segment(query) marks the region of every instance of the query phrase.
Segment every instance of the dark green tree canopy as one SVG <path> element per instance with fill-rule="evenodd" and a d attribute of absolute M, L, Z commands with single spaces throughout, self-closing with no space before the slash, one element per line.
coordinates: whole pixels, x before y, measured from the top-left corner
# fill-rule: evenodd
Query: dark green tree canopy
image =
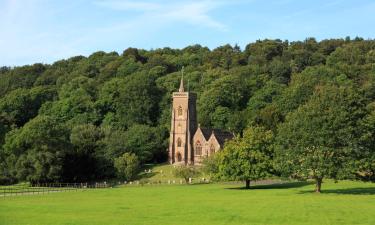
<path fill-rule="evenodd" d="M 375 86 L 375 40 L 356 38 L 317 40 L 313 37 L 301 41 L 273 40 L 258 40 L 242 49 L 237 45 L 225 45 L 212 49 L 199 45 L 192 45 L 181 49 L 163 48 L 148 50 L 127 47 L 122 53 L 98 51 L 88 56 L 77 56 L 57 61 L 50 65 L 40 63 L 16 67 L 0 67 L 0 182 L 15 182 L 24 180 L 39 181 L 78 181 L 114 178 L 117 174 L 113 161 L 126 153 L 135 154 L 141 164 L 166 161 L 171 114 L 171 94 L 178 89 L 182 66 L 184 69 L 185 89 L 198 94 L 197 104 L 198 122 L 203 126 L 228 130 L 234 133 L 242 140 L 228 148 L 237 149 L 253 149 L 244 144 L 249 127 L 262 127 L 263 132 L 273 131 L 272 144 L 286 151 L 279 151 L 274 163 L 287 152 L 310 157 L 303 169 L 290 166 L 278 167 L 277 175 L 286 169 L 294 176 L 303 171 L 307 178 L 307 168 L 311 168 L 313 162 L 327 164 L 328 168 L 320 168 L 325 177 L 371 179 L 375 177 L 374 148 L 375 127 L 374 118 Z M 314 155 L 307 155 L 307 149 L 316 153 L 333 152 L 340 161 L 315 161 Z M 341 170 L 341 156 L 350 163 L 351 172 Z"/>

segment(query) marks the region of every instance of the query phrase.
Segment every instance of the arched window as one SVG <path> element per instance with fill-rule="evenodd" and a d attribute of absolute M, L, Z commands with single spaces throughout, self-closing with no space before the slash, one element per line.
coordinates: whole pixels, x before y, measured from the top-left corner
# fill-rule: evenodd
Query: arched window
<path fill-rule="evenodd" d="M 177 112 L 178 116 L 182 116 L 183 112 L 182 108 L 183 107 L 179 106 Z"/>
<path fill-rule="evenodd" d="M 200 142 L 198 141 L 197 140 L 195 147 L 195 154 L 197 155 L 201 155 L 202 153 L 202 146 Z"/>
<path fill-rule="evenodd" d="M 177 161 L 180 162 L 181 162 L 182 158 L 181 154 L 179 151 L 177 154 Z"/>
<path fill-rule="evenodd" d="M 211 143 L 210 150 L 210 155 L 214 154 L 215 152 L 215 146 L 212 144 Z"/>
<path fill-rule="evenodd" d="M 182 143 L 181 138 L 178 138 L 177 141 L 177 147 L 181 147 L 182 145 Z"/>
<path fill-rule="evenodd" d="M 180 132 L 178 133 L 182 132 L 182 125 L 179 123 L 177 126 L 177 132 Z"/>

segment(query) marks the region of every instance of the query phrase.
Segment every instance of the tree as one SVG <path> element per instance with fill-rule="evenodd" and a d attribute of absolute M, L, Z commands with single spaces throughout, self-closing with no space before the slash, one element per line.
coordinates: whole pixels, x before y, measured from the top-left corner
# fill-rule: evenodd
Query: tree
<path fill-rule="evenodd" d="M 202 168 L 202 172 L 209 176 L 211 180 L 220 180 L 219 166 L 220 160 L 220 152 L 217 153 L 212 155 L 204 158 L 202 163 L 203 167 Z"/>
<path fill-rule="evenodd" d="M 119 178 L 122 178 L 127 180 L 128 181 L 133 180 L 136 176 L 139 170 L 140 163 L 137 156 L 133 153 L 124 153 L 123 155 L 119 157 L 114 160 L 114 167 L 116 168 Z"/>
<path fill-rule="evenodd" d="M 201 95 L 198 101 L 199 121 L 204 126 L 210 126 L 214 122 L 221 126 L 222 121 L 226 122 L 225 121 L 225 115 L 228 114 L 228 109 L 236 110 L 240 110 L 245 108 L 247 102 L 250 94 L 249 88 L 240 75 L 231 76 L 227 75 L 220 78 L 211 83 L 205 91 Z M 211 117 L 212 112 L 215 112 L 212 118 Z M 223 108 L 218 109 L 219 105 Z M 211 121 L 213 119 L 216 121 Z M 217 109 L 217 112 L 214 111 Z"/>
<path fill-rule="evenodd" d="M 232 113 L 229 108 L 220 106 L 219 105 L 211 115 L 211 120 L 213 127 L 221 129 L 225 129 L 228 125 L 228 121 L 231 116 Z"/>
<path fill-rule="evenodd" d="M 124 154 L 128 150 L 125 148 L 126 142 L 125 131 L 121 129 L 115 129 L 112 127 L 102 127 L 103 133 L 104 133 L 104 137 L 101 141 L 103 146 L 103 148 L 99 150 L 104 157 L 108 160 L 112 162 L 115 158 L 119 157 Z"/>
<path fill-rule="evenodd" d="M 102 133 L 100 129 L 95 126 L 91 124 L 82 124 L 74 127 L 71 132 L 70 139 L 71 143 L 75 146 L 76 151 L 83 154 L 94 153 L 96 148 L 98 147 L 98 142 L 102 137 Z"/>
<path fill-rule="evenodd" d="M 155 79 L 147 74 L 145 73 L 136 73 L 123 78 L 115 78 L 105 83 L 100 91 L 99 99 L 97 102 L 101 112 L 105 116 L 109 116 L 104 114 L 114 115 L 109 125 L 119 128 L 127 128 L 135 124 L 152 124 L 156 122 L 159 113 L 158 104 L 160 94 L 155 84 Z"/>
<path fill-rule="evenodd" d="M 0 95 L 1 97 L 6 94 L 6 93 L 19 88 L 30 88 L 34 85 L 33 84 L 39 75 L 45 71 L 46 67 L 45 65 L 39 63 L 35 63 L 37 64 L 24 66 L 16 67 L 15 67 L 6 73 L 1 76 L 0 85 Z"/>
<path fill-rule="evenodd" d="M 30 179 L 32 174 L 52 180 L 73 181 L 92 179 L 110 179 L 116 175 L 113 160 L 127 152 L 136 154 L 141 163 L 166 161 L 171 114 L 171 94 L 178 89 L 183 65 L 186 90 L 197 93 L 197 117 L 202 127 L 221 128 L 242 136 L 246 127 L 259 126 L 276 134 L 284 135 L 280 127 L 287 118 L 295 114 L 302 115 L 301 109 L 311 104 L 311 100 L 321 86 L 334 85 L 341 87 L 331 91 L 340 93 L 341 97 L 332 97 L 332 102 L 340 101 L 343 96 L 349 103 L 339 103 L 345 113 L 349 109 L 348 120 L 327 116 L 327 127 L 333 122 L 337 128 L 351 121 L 347 130 L 352 130 L 350 147 L 357 152 L 347 162 L 353 170 L 339 177 L 354 179 L 375 180 L 374 149 L 374 111 L 370 106 L 375 100 L 375 40 L 366 40 L 359 38 L 334 39 L 318 41 L 312 37 L 302 41 L 260 40 L 248 44 L 243 51 L 236 45 L 226 45 L 212 49 L 196 45 L 180 49 L 165 48 L 150 50 L 128 48 L 122 53 L 98 51 L 87 57 L 77 56 L 57 61 L 50 65 L 42 64 L 0 68 L 0 173 L 4 182 L 16 182 L 15 178 Z M 43 134 L 44 138 L 30 135 L 30 140 L 20 134 L 30 129 L 30 124 L 58 133 L 58 128 L 63 130 L 62 140 L 55 144 L 64 143 L 70 146 L 57 149 L 48 142 L 55 143 L 56 134 Z M 46 128 L 34 121 L 47 117 L 53 120 Z M 304 127 L 318 126 L 316 121 L 305 121 Z M 322 135 L 320 142 L 326 146 L 329 139 Z M 294 137 L 285 135 L 284 142 L 294 141 Z M 25 145 L 13 147 L 20 138 Z M 348 94 L 338 90 L 346 86 Z M 11 148 L 16 154 L 5 152 Z M 332 149 L 337 147 L 332 144 L 328 144 Z M 37 146 L 33 141 L 43 143 Z M 53 163 L 54 169 L 47 168 Z M 362 120 L 362 114 L 368 115 Z"/>
<path fill-rule="evenodd" d="M 187 184 L 188 182 L 189 184 L 189 178 L 193 178 L 199 175 L 199 173 L 200 173 L 196 167 L 192 166 L 186 166 L 182 165 L 180 166 L 176 166 L 174 170 L 173 171 L 174 176 L 176 177 L 183 178 Z"/>
<path fill-rule="evenodd" d="M 223 150 L 220 154 L 219 173 L 225 178 L 231 180 L 236 180 L 245 181 L 246 189 L 250 188 L 250 180 L 258 180 L 269 176 L 272 170 L 272 159 L 273 153 L 271 144 L 272 142 L 273 135 L 271 131 L 267 131 L 261 127 L 249 127 L 244 132 L 243 138 L 235 138 L 234 140 L 227 142 Z"/>
<path fill-rule="evenodd" d="M 267 39 L 262 41 L 260 40 L 256 41 L 256 43 L 252 43 L 247 45 L 245 49 L 245 53 L 249 58 L 249 63 L 258 64 L 262 64 L 273 59 L 274 57 L 279 56 L 282 54 L 284 49 L 288 44 L 287 42 L 285 43 L 278 39 L 274 40 L 269 40 Z"/>
<path fill-rule="evenodd" d="M 56 94 L 54 88 L 40 87 L 36 87 L 31 89 L 27 89 L 21 88 L 11 91 L 0 100 L 0 117 L 3 118 L 3 122 L 5 122 L 9 125 L 15 124 L 17 127 L 21 127 L 27 122 L 38 114 L 38 111 L 42 104 L 49 100 L 53 100 Z"/>
<path fill-rule="evenodd" d="M 13 130 L 7 134 L 4 146 L 4 151 L 11 175 L 21 181 L 28 180 L 26 181 L 37 182 L 56 181 L 60 180 L 64 169 L 64 161 L 65 157 L 71 150 L 71 146 L 69 140 L 69 132 L 65 125 L 60 123 L 54 117 L 38 116 L 30 121 L 22 128 Z"/>
<path fill-rule="evenodd" d="M 102 177 L 101 175 L 105 172 L 100 170 L 101 169 L 103 162 L 99 159 L 103 156 L 100 154 L 100 150 L 103 146 L 101 141 L 103 137 L 103 133 L 101 129 L 91 124 L 82 124 L 74 127 L 71 132 L 70 137 L 70 141 L 73 146 L 73 151 L 66 155 L 64 163 L 65 164 L 65 168 L 63 176 L 65 180 L 77 182 L 81 181 L 94 180 Z"/>
<path fill-rule="evenodd" d="M 316 184 L 315 192 L 321 193 L 321 185 L 324 178 L 329 178 L 338 179 L 348 177 L 353 171 L 353 165 L 355 153 L 360 149 L 358 146 L 358 139 L 360 135 L 357 125 L 364 115 L 362 108 L 361 98 L 354 93 L 353 90 L 347 87 L 340 87 L 333 85 L 318 86 L 310 100 L 305 104 L 287 116 L 286 121 L 279 127 L 277 141 L 278 145 L 277 152 L 278 169 L 286 174 L 297 177 L 314 179 Z"/>
<path fill-rule="evenodd" d="M 367 107 L 368 112 L 364 119 L 360 122 L 359 127 L 360 130 L 363 131 L 360 138 L 360 145 L 361 149 L 357 158 L 355 162 L 358 169 L 358 171 L 356 171 L 356 175 L 359 179 L 367 181 L 375 181 L 375 102 L 371 102 Z"/>
<path fill-rule="evenodd" d="M 125 133 L 125 143 L 124 147 L 127 152 L 132 152 L 136 154 L 139 158 L 141 162 L 145 162 L 149 161 L 153 159 L 154 153 L 159 153 L 165 150 L 167 146 L 162 142 L 164 137 L 160 135 L 162 131 L 157 129 L 157 128 L 146 125 L 138 125 L 136 124 L 129 128 Z"/>

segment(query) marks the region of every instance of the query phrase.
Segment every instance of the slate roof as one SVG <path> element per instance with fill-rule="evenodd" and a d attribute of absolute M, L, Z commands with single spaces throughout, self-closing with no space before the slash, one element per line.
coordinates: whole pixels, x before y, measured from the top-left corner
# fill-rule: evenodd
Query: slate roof
<path fill-rule="evenodd" d="M 204 128 L 200 127 L 198 128 L 201 129 L 201 130 L 207 142 L 208 140 L 212 134 L 214 135 L 218 142 L 219 142 L 220 146 L 223 146 L 224 142 L 233 138 L 234 136 L 233 134 L 228 131 L 223 130 L 219 129 Z"/>
<path fill-rule="evenodd" d="M 223 146 L 224 142 L 227 140 L 233 139 L 234 135 L 231 132 L 218 129 L 213 129 L 212 132 L 213 134 L 216 138 L 220 145 L 221 146 Z"/>
<path fill-rule="evenodd" d="M 205 137 L 206 141 L 209 139 L 212 133 L 212 129 L 208 128 L 204 128 L 200 127 L 200 128 L 202 132 L 204 137 Z"/>

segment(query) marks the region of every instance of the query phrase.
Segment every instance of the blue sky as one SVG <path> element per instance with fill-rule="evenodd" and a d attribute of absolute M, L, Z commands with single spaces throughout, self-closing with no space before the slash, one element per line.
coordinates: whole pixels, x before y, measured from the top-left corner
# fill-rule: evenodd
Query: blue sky
<path fill-rule="evenodd" d="M 267 1 L 255 0 L 182 0 L 178 1 L 164 0 L 60 0 L 0 0 L 0 65 L 14 66 L 39 62 L 49 63 L 76 55 L 88 55 L 99 50 L 120 52 L 129 47 L 134 47 L 146 49 L 166 47 L 180 48 L 197 43 L 212 48 L 229 43 L 233 45 L 238 44 L 243 48 L 250 42 L 266 38 L 288 40 L 303 40 L 307 37 L 315 37 L 319 40 L 329 38 L 343 38 L 347 36 L 368 38 L 375 39 L 375 0 L 317 0 L 313 1 L 301 0 L 271 0 Z"/>

